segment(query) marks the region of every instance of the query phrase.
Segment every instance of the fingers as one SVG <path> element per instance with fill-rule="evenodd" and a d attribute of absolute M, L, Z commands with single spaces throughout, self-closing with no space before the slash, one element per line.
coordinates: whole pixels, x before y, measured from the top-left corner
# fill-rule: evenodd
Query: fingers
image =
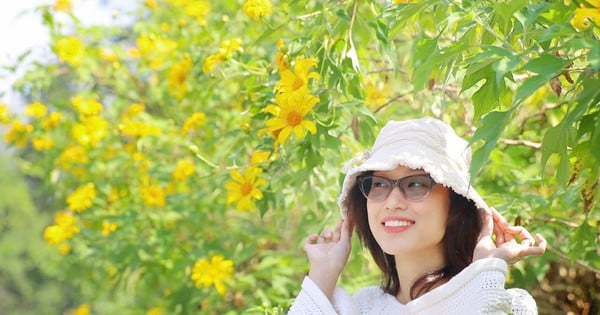
<path fill-rule="evenodd" d="M 343 226 L 343 220 L 339 220 L 337 224 L 332 236 L 332 239 L 330 239 L 334 242 L 338 242 L 341 239 L 343 231 L 342 232 Z"/>
<path fill-rule="evenodd" d="M 515 260 L 516 261 L 528 256 L 539 256 L 545 253 L 546 245 L 545 240 L 543 244 L 541 243 L 537 245 L 529 245 L 531 246 L 522 245 L 521 249 Z"/>
<path fill-rule="evenodd" d="M 506 219 L 502 216 L 500 212 L 498 212 L 495 208 L 491 208 L 492 216 L 493 214 L 494 221 L 497 225 L 504 226 L 511 226 Z"/>
<path fill-rule="evenodd" d="M 343 220 L 343 219 L 339 222 L 341 222 L 341 240 L 349 243 L 352 237 L 352 227 L 349 221 L 347 220 Z"/>
<path fill-rule="evenodd" d="M 324 228 L 322 232 L 318 234 L 312 234 L 307 237 L 305 244 L 314 244 L 331 243 L 335 243 L 341 240 L 345 241 L 349 241 L 351 237 L 352 232 L 349 223 L 345 220 L 340 220 L 337 225 L 333 231 L 329 227 Z"/>
<path fill-rule="evenodd" d="M 540 247 L 545 253 L 545 251 L 547 247 L 547 242 L 545 238 L 540 234 L 536 234 L 536 240 L 538 243 L 538 247 Z"/>
<path fill-rule="evenodd" d="M 482 218 L 482 229 L 480 233 L 479 238 L 480 239 L 487 237 L 491 237 L 494 232 L 494 223 L 492 219 L 492 215 L 486 210 L 484 209 L 480 209 L 480 214 Z"/>
<path fill-rule="evenodd" d="M 535 241 L 531 234 L 523 227 L 521 226 L 514 226 L 516 227 L 512 227 L 514 235 L 517 235 L 521 240 L 521 244 L 525 246 L 533 246 L 535 243 Z"/>

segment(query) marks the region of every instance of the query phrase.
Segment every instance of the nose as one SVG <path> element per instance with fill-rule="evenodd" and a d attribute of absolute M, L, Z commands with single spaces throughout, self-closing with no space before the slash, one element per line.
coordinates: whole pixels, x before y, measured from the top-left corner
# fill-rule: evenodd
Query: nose
<path fill-rule="evenodd" d="M 386 209 L 393 210 L 403 210 L 407 209 L 407 200 L 403 193 L 398 186 L 399 185 L 394 185 L 393 189 L 392 190 L 389 194 L 386 200 Z"/>

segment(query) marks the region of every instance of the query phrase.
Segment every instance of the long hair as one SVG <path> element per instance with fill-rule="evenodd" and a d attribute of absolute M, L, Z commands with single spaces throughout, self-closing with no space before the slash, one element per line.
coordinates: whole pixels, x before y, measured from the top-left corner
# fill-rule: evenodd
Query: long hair
<path fill-rule="evenodd" d="M 456 193 L 450 189 L 450 207 L 446 225 L 446 230 L 442 241 L 444 252 L 445 266 L 438 270 L 432 271 L 418 278 L 410 289 L 410 298 L 414 299 L 426 293 L 432 289 L 448 281 L 471 263 L 474 249 L 482 227 L 482 220 L 475 204 L 468 199 Z M 350 191 L 348 198 L 344 201 L 344 205 L 348 211 L 348 217 L 350 224 L 354 226 L 362 244 L 368 248 L 375 262 L 383 274 L 382 288 L 385 292 L 395 296 L 401 291 L 394 256 L 385 253 L 375 239 L 369 227 L 367 209 L 366 205 L 367 201 L 360 191 L 358 184 L 355 184 Z"/>

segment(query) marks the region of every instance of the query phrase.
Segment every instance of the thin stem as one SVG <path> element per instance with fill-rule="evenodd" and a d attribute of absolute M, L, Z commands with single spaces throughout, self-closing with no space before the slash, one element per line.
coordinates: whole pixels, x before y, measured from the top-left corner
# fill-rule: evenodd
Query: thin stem
<path fill-rule="evenodd" d="M 220 167 L 210 161 L 200 153 L 198 147 L 195 145 L 189 145 L 188 148 L 202 161 L 211 167 L 216 169 Z"/>

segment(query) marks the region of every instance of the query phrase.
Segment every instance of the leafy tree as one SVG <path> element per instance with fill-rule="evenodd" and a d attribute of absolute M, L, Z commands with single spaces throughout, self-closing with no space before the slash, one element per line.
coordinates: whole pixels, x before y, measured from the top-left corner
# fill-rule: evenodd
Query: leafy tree
<path fill-rule="evenodd" d="M 551 244 L 550 254 L 518 264 L 511 274 L 514 285 L 532 287 L 543 279 L 551 262 L 575 263 L 591 274 L 598 274 L 598 194 L 600 131 L 600 30 L 597 1 L 357 1 L 268 1 L 145 0 L 131 13 L 135 20 L 129 27 L 105 26 L 85 27 L 70 11 L 69 0 L 38 8 L 50 33 L 52 59 L 33 62 L 14 88 L 31 98 L 22 118 L 8 112 L 8 106 L 0 106 L 0 118 L 7 127 L 4 140 L 16 149 L 21 172 L 37 181 L 36 191 L 47 198 L 42 211 L 48 218 L 41 234 L 63 266 L 61 277 L 76 289 L 73 298 L 78 312 L 143 314 L 283 312 L 297 292 L 307 263 L 299 247 L 306 235 L 337 219 L 336 198 L 342 176 L 341 165 L 367 147 L 384 121 L 430 115 L 446 120 L 473 143 L 473 182 L 488 201 L 513 221 L 545 235 Z M 356 249 L 342 280 L 350 290 L 378 280 L 369 260 Z M 588 307 L 599 309 L 594 283 L 582 296 Z"/>

